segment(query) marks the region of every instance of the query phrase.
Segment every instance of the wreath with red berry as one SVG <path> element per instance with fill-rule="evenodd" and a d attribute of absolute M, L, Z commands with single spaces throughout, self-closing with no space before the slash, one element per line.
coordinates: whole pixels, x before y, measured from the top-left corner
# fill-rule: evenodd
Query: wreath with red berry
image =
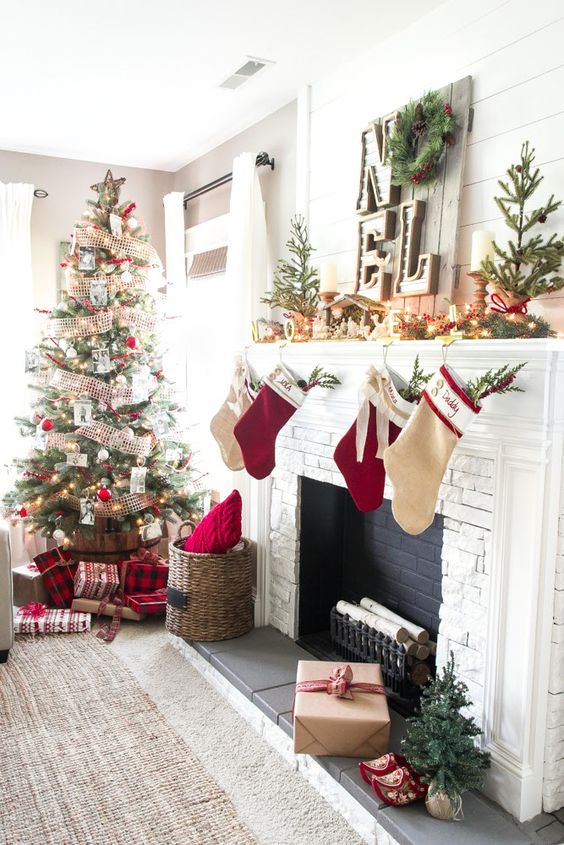
<path fill-rule="evenodd" d="M 439 91 L 433 91 L 425 94 L 419 102 L 412 101 L 402 110 L 398 112 L 393 128 L 387 140 L 387 156 L 386 163 L 392 167 L 392 184 L 400 186 L 417 186 L 430 184 L 436 180 L 437 167 L 447 148 L 455 143 L 454 131 L 457 125 L 450 103 L 445 103 Z"/>

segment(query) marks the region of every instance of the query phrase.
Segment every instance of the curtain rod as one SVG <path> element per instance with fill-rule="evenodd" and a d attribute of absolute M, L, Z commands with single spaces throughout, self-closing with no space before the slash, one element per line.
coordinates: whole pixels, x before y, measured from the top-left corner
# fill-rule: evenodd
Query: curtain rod
<path fill-rule="evenodd" d="M 232 181 L 233 173 L 230 172 L 190 192 L 185 193 L 183 199 L 184 208 L 186 209 L 188 202 L 217 188 Z M 269 156 L 267 152 L 258 152 L 255 163 L 257 167 L 262 166 L 269 166 L 273 171 L 275 167 L 275 160 Z"/>

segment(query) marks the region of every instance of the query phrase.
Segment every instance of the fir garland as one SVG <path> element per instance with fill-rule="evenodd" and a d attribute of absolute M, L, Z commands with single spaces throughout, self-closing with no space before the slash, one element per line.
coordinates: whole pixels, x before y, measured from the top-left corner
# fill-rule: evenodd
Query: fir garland
<path fill-rule="evenodd" d="M 555 335 L 548 322 L 540 317 L 530 315 L 528 320 L 516 320 L 513 314 L 503 314 L 492 311 L 469 308 L 460 314 L 455 322 L 450 320 L 447 314 L 442 313 L 433 317 L 429 314 L 417 315 L 405 314 L 399 322 L 398 329 L 403 340 L 429 340 L 439 336 L 448 335 L 451 330 L 462 332 L 465 339 L 522 339 L 545 338 Z"/>
<path fill-rule="evenodd" d="M 392 184 L 400 186 L 413 186 L 428 185 L 436 179 L 436 170 L 446 148 L 455 144 L 454 131 L 457 125 L 450 103 L 444 101 L 439 91 L 432 91 L 425 94 L 419 102 L 410 101 L 397 115 L 394 127 L 387 142 L 387 162 L 392 168 Z M 426 134 L 426 141 L 422 145 L 421 140 Z"/>

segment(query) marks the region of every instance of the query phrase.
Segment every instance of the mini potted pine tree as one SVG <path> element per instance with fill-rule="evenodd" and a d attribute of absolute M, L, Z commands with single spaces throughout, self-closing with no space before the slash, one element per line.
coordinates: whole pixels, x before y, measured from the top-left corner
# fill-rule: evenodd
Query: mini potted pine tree
<path fill-rule="evenodd" d="M 468 688 L 464 683 L 456 679 L 454 657 L 452 651 L 448 664 L 442 671 L 422 692 L 420 713 L 409 719 L 407 733 L 402 742 L 402 748 L 407 760 L 429 786 L 426 802 L 427 811 L 437 819 L 453 819 L 460 810 L 462 803 L 461 795 L 464 790 L 479 787 L 482 783 L 484 771 L 490 766 L 490 755 L 475 746 L 474 738 L 482 733 L 472 719 L 463 715 L 460 710 L 472 704 L 467 696 Z"/>
<path fill-rule="evenodd" d="M 482 263 L 480 272 L 483 278 L 496 288 L 496 292 L 506 310 L 512 309 L 517 319 L 526 309 L 516 309 L 517 305 L 525 305 L 529 300 L 546 293 L 552 293 L 564 287 L 564 277 L 558 274 L 564 253 L 564 240 L 555 234 L 547 238 L 539 232 L 532 234 L 534 228 L 545 224 L 549 216 L 562 204 L 551 195 L 545 203 L 535 208 L 529 208 L 527 204 L 544 179 L 538 167 L 534 167 L 535 151 L 526 141 L 521 147 L 520 164 L 512 165 L 507 169 L 507 179 L 498 181 L 503 195 L 494 198 L 507 226 L 516 234 L 516 240 L 510 240 L 504 250 L 495 240 L 493 244 L 495 258 L 487 257 Z"/>
<path fill-rule="evenodd" d="M 275 270 L 273 290 L 260 299 L 271 307 L 282 307 L 294 319 L 297 326 L 301 328 L 303 334 L 311 334 L 311 322 L 316 313 L 319 300 L 319 278 L 317 269 L 310 264 L 311 255 L 314 250 L 309 241 L 309 234 L 304 218 L 296 214 L 290 221 L 290 236 L 286 243 L 290 255 L 290 259 L 280 259 Z M 309 332 L 305 328 L 305 324 L 309 324 Z"/>

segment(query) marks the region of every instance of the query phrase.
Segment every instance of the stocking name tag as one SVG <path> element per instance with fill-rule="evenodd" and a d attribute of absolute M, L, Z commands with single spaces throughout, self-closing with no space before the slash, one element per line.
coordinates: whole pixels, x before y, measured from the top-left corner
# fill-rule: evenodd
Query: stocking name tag
<path fill-rule="evenodd" d="M 453 376 L 443 365 L 438 372 L 434 374 L 425 389 L 424 394 L 426 399 L 432 410 L 452 428 L 458 437 L 462 436 L 481 408 L 480 406 L 474 405 L 464 392 L 463 388 L 458 384 Z"/>

